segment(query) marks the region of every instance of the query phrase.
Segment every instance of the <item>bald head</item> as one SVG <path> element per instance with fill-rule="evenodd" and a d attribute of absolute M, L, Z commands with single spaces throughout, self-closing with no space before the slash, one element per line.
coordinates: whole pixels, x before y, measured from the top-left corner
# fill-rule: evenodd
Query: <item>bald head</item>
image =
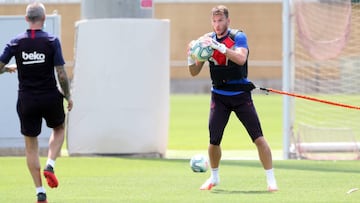
<path fill-rule="evenodd" d="M 45 7 L 42 3 L 38 2 L 34 2 L 34 3 L 29 4 L 26 9 L 26 16 L 27 20 L 31 23 L 43 22 L 45 19 Z"/>

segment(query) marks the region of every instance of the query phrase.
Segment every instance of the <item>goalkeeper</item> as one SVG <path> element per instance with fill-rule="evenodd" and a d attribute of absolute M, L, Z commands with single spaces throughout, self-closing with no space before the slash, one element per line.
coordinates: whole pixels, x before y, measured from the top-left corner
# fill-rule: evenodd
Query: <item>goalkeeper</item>
<path fill-rule="evenodd" d="M 198 39 L 205 46 L 211 46 L 214 50 L 213 55 L 208 59 L 210 68 L 210 74 L 212 82 L 210 111 L 209 120 L 209 126 L 210 142 L 208 148 L 211 170 L 211 177 L 199 188 L 202 190 L 209 190 L 220 183 L 219 168 L 221 156 L 221 143 L 225 127 L 229 119 L 231 112 L 235 112 L 237 117 L 246 129 L 253 142 L 257 148 L 260 160 L 265 170 L 267 181 L 267 190 L 271 192 L 278 190 L 273 170 L 271 150 L 263 135 L 259 119 L 251 97 L 251 90 L 256 87 L 247 79 L 248 65 L 248 58 L 249 52 L 246 35 L 240 31 L 229 29 L 230 22 L 228 9 L 224 6 L 220 5 L 213 8 L 211 19 L 213 32 L 209 33 Z M 188 65 L 191 76 L 197 76 L 205 63 L 197 61 L 195 57 L 191 55 L 191 47 L 194 42 L 189 42 Z"/>

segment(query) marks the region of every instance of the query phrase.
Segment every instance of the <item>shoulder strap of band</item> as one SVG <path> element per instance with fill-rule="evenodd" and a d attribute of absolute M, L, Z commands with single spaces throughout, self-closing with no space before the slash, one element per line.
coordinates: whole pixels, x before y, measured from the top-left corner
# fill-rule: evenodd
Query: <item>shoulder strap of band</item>
<path fill-rule="evenodd" d="M 231 29 L 230 32 L 229 36 L 233 41 L 235 39 L 235 35 L 239 32 L 243 32 L 241 30 L 235 29 Z"/>

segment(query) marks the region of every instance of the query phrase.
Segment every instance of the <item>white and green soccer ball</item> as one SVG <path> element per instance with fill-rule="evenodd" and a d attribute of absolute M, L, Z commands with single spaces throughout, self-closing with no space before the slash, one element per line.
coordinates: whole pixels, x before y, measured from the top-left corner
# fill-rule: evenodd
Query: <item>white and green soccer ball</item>
<path fill-rule="evenodd" d="M 208 60 L 213 54 L 214 50 L 209 46 L 204 46 L 201 40 L 202 39 L 197 39 L 192 45 L 190 51 L 191 51 L 191 55 L 195 57 L 196 60 L 203 62 Z"/>
<path fill-rule="evenodd" d="M 197 154 L 197 155 L 192 156 L 190 160 L 190 166 L 193 172 L 206 172 L 209 168 L 209 161 L 207 157 L 201 154 Z"/>

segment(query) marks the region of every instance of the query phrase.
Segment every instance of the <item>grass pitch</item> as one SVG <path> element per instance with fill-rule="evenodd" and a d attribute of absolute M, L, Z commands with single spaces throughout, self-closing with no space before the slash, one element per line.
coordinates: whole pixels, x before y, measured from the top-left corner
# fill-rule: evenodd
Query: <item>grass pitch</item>
<path fill-rule="evenodd" d="M 360 196 L 360 190 L 347 194 L 350 189 L 360 188 L 360 161 L 319 161 L 297 160 L 274 160 L 274 166 L 278 184 L 280 190 L 275 193 L 266 192 L 266 183 L 264 171 L 258 160 L 223 160 L 220 167 L 221 183 L 211 191 L 199 191 L 200 185 L 209 177 L 210 173 L 195 173 L 190 170 L 189 159 L 147 159 L 116 157 L 60 157 L 57 161 L 55 170 L 60 183 L 58 188 L 52 189 L 46 186 L 49 203 L 109 203 L 128 202 L 175 203 L 210 202 L 293 203 L 302 203 L 329 202 L 333 203 L 354 202 L 359 202 Z M 208 141 L 207 123 L 209 107 L 209 95 L 198 95 L 194 96 L 180 95 L 171 95 L 171 106 L 168 150 L 206 150 Z M 33 183 L 26 166 L 25 157 L 0 157 L 0 202 L 8 203 L 12 202 L 21 203 L 35 202 L 36 198 Z M 281 109 L 282 97 L 273 95 L 254 95 L 254 101 L 263 126 L 264 133 L 273 150 L 282 150 L 282 137 L 281 126 L 282 118 Z M 255 150 L 246 132 L 233 114 L 226 129 L 222 146 L 224 150 Z M 45 164 L 46 158 L 42 158 L 41 163 Z"/>
<path fill-rule="evenodd" d="M 101 157 L 63 157 L 57 160 L 56 171 L 59 181 L 59 188 L 51 189 L 46 186 L 49 203 L 83 203 L 154 202 L 158 203 L 179 202 L 229 202 L 278 203 L 330 202 L 334 203 L 341 202 L 359 202 L 360 196 L 360 191 L 347 194 L 348 190 L 360 187 L 360 161 L 312 161 L 298 160 L 275 161 L 276 175 L 280 190 L 274 194 L 266 191 L 265 174 L 258 161 L 227 161 L 222 161 L 221 170 L 221 183 L 211 191 L 200 191 L 199 187 L 208 177 L 210 173 L 195 173 L 191 171 L 188 160 L 176 159 L 148 159 Z M 0 202 L 8 203 L 13 202 L 22 203 L 35 202 L 35 190 L 23 157 L 0 157 Z M 42 164 L 47 160 L 42 159 Z"/>
<path fill-rule="evenodd" d="M 168 148 L 176 150 L 193 150 L 206 149 L 208 144 L 208 118 L 210 105 L 210 95 L 205 94 L 195 95 L 185 95 L 178 94 L 174 95 L 171 95 L 169 139 Z M 253 99 L 262 127 L 264 135 L 273 150 L 282 150 L 282 96 L 276 95 L 254 94 Z M 230 150 L 253 150 L 255 149 L 253 144 L 245 129 L 237 118 L 233 112 L 225 129 L 222 144 L 223 149 Z"/>

